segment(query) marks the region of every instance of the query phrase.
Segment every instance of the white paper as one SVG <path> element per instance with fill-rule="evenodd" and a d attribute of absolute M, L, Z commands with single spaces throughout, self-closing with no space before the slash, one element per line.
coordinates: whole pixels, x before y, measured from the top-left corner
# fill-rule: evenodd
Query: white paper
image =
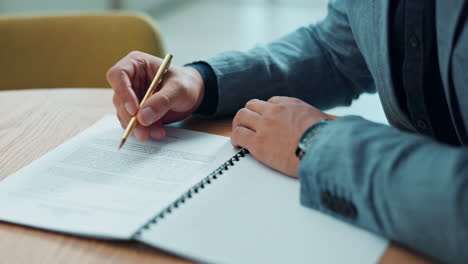
<path fill-rule="evenodd" d="M 138 239 L 143 242 L 201 262 L 214 263 L 310 263 L 377 263 L 388 245 L 386 240 L 363 230 L 357 228 L 314 210 L 302 206 L 299 201 L 299 182 L 270 169 L 258 162 L 249 154 L 233 166 L 183 204 L 155 224 Z M 227 147 L 222 150 L 227 151 L 232 151 Z M 221 160 L 215 163 L 223 164 Z"/>
<path fill-rule="evenodd" d="M 168 138 L 159 142 L 153 141 L 139 142 L 134 138 L 129 138 L 121 151 L 116 150 L 123 132 L 115 117 L 107 116 L 78 136 L 65 143 L 43 157 L 0 182 L 0 220 L 58 231 L 90 236 L 120 239 L 129 238 L 134 232 L 195 182 L 206 176 L 197 172 L 204 166 L 213 166 L 212 162 L 220 148 L 229 140 L 225 137 L 168 127 Z"/>

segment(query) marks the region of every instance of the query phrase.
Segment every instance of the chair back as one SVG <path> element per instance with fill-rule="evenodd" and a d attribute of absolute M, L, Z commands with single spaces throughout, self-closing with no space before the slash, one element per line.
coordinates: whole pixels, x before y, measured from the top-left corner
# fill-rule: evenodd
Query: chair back
<path fill-rule="evenodd" d="M 160 34 L 153 21 L 144 15 L 128 13 L 110 13 L 80 14 L 37 16 L 8 16 L 0 17 L 0 90 L 26 89 L 30 88 L 99 87 L 109 87 L 105 75 L 108 69 L 120 59 L 133 50 L 137 50 L 161 57 L 164 56 L 163 46 Z"/>

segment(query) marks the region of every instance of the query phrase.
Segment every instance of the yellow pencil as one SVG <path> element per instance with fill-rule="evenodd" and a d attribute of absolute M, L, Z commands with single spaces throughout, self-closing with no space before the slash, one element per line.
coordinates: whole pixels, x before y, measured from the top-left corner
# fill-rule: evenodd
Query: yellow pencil
<path fill-rule="evenodd" d="M 140 107 L 142 107 L 146 101 L 154 92 L 157 87 L 161 82 L 163 79 L 164 74 L 166 73 L 169 68 L 171 61 L 173 56 L 171 54 L 167 54 L 164 59 L 153 80 L 144 97 L 140 103 Z M 126 128 L 123 136 L 119 145 L 119 149 L 121 149 L 124 144 L 129 136 L 133 131 L 137 124 L 137 113 L 136 115 L 132 117 L 129 123 Z"/>

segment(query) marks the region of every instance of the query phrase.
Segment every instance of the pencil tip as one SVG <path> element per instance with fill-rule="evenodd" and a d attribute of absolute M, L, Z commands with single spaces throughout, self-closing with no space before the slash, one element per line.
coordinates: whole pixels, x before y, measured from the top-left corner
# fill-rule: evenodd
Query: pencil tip
<path fill-rule="evenodd" d="M 125 137 L 124 139 L 123 137 L 119 145 L 118 149 L 120 150 L 126 141 Z"/>

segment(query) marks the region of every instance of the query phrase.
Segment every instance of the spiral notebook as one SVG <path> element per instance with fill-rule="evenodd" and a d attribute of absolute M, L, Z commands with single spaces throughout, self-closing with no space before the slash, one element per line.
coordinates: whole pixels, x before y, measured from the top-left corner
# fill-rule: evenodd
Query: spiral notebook
<path fill-rule="evenodd" d="M 199 262 L 210 263 L 376 263 L 388 245 L 386 240 L 313 210 L 301 206 L 299 202 L 299 184 L 297 180 L 287 177 L 260 164 L 247 151 L 234 149 L 226 137 L 169 127 L 167 139 L 160 142 L 152 141 L 141 143 L 131 137 L 122 151 L 115 150 L 122 132 L 115 117 L 107 116 L 91 127 L 47 154 L 0 182 L 0 220 L 47 230 L 103 239 L 120 240 L 134 240 Z"/>

